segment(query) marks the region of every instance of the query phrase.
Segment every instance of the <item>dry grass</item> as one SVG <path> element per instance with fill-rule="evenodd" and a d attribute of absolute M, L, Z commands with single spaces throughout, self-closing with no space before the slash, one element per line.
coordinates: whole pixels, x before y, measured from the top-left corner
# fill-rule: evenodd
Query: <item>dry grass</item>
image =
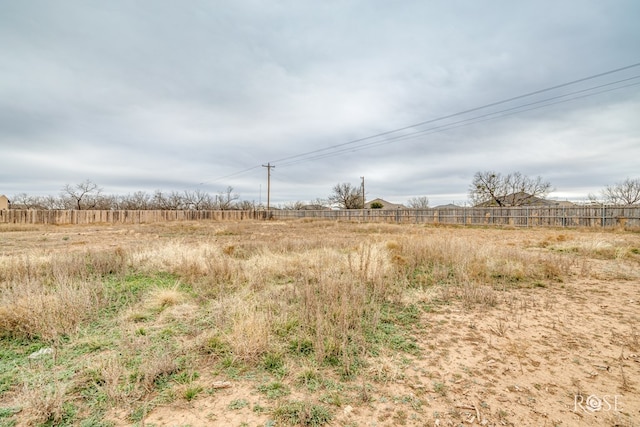
<path fill-rule="evenodd" d="M 490 283 L 496 285 L 513 284 L 535 280 L 561 280 L 571 269 L 572 261 L 552 254 L 536 254 L 512 246 L 502 245 L 497 242 L 485 242 L 452 235 L 439 235 L 432 238 L 418 239 L 412 237 L 401 241 L 393 241 L 387 245 L 392 254 L 392 260 L 404 271 L 404 275 L 411 280 L 413 285 L 422 286 L 431 286 L 441 284 Z"/>
<path fill-rule="evenodd" d="M 100 386 L 104 392 L 109 404 L 116 406 L 126 403 L 127 397 L 122 391 L 122 386 L 126 371 L 124 367 L 119 363 L 115 357 L 109 357 L 101 361 L 97 369 L 99 376 L 99 380 Z"/>
<path fill-rule="evenodd" d="M 123 274 L 127 267 L 127 260 L 124 252 L 120 247 L 112 251 L 58 254 L 26 254 L 2 260 L 0 279 L 0 335 L 23 336 L 30 338 L 39 337 L 48 341 L 56 341 L 61 335 L 73 333 L 79 325 L 93 316 L 105 303 L 104 287 L 101 281 L 103 277 Z"/>
<path fill-rule="evenodd" d="M 84 282 L 77 279 L 46 284 L 35 279 L 20 283 L 14 281 L 3 284 L 0 302 L 0 335 L 7 335 L 17 337 L 40 338 L 46 341 L 55 342 L 63 335 L 75 332 L 78 326 L 92 317 L 103 304 L 103 286 L 98 282 Z"/>
<path fill-rule="evenodd" d="M 64 404 L 66 400 L 65 396 L 67 389 L 64 384 L 52 383 L 41 383 L 39 384 L 25 385 L 21 394 L 23 401 L 24 420 L 26 425 L 42 425 L 46 423 L 51 423 L 51 425 L 61 425 L 65 414 L 65 409 Z"/>
<path fill-rule="evenodd" d="M 174 306 L 179 304 L 185 300 L 185 296 L 178 288 L 177 284 L 172 288 L 157 288 L 152 290 L 146 302 L 150 309 L 154 310 L 161 311 L 168 307 Z"/>
<path fill-rule="evenodd" d="M 243 300 L 227 301 L 235 304 L 229 308 L 229 331 L 226 335 L 226 339 L 233 355 L 234 359 L 246 362 L 251 362 L 256 363 L 264 354 L 268 352 L 271 338 L 270 331 L 272 329 L 270 312 L 260 309 L 260 305 L 252 298 L 248 298 Z"/>
<path fill-rule="evenodd" d="M 33 351 L 44 342 L 56 345 L 58 360 L 42 362 L 24 371 L 33 385 L 47 377 L 41 366 L 75 372 L 39 397 L 33 387 L 25 388 L 8 365 L 4 365 L 5 386 L 0 382 L 0 402 L 13 399 L 32 423 L 61 422 L 64 407 L 73 406 L 78 414 L 97 413 L 101 417 L 114 404 L 126 411 L 124 424 L 139 422 L 157 405 L 167 405 L 182 395 L 190 402 L 215 393 L 197 378 L 205 373 L 226 380 L 274 375 L 289 386 L 318 392 L 322 402 L 337 406 L 371 399 L 377 391 L 368 382 L 384 387 L 411 380 L 404 367 L 406 357 L 449 358 L 449 350 L 456 342 L 487 343 L 489 348 L 499 345 L 522 376 L 539 361 L 531 360 L 532 343 L 515 339 L 528 315 L 555 310 L 556 301 L 549 295 L 543 302 L 533 296 L 539 291 L 550 295 L 573 280 L 615 276 L 638 277 L 633 271 L 640 258 L 632 235 L 520 230 L 498 230 L 303 221 L 224 224 L 160 225 L 111 231 L 113 238 L 105 238 L 106 231 L 82 229 L 82 246 L 53 236 L 40 250 L 27 244 L 38 235 L 24 229 L 25 249 L 0 259 L 0 333 L 16 354 Z M 332 418 L 325 407 L 305 398 L 303 405 L 278 401 L 275 413 L 282 421 Z M 443 399 L 460 392 L 460 377 L 451 381 L 432 372 L 427 383 L 440 384 L 434 394 Z M 434 312 L 456 317 L 457 310 L 469 317 L 467 335 L 448 327 L 449 317 L 430 324 Z M 631 371 L 622 358 L 616 367 L 626 391 L 633 386 Z M 638 335 L 634 328 L 620 344 L 637 353 Z M 331 381 L 357 380 L 354 395 Z M 569 347 L 584 345 L 564 331 L 560 337 Z M 40 399 L 48 402 L 38 414 L 29 402 Z M 560 317 L 548 328 L 561 334 L 564 321 Z M 405 409 L 388 418 L 408 423 Z M 399 401 L 418 407 L 417 401 L 402 396 Z M 414 336 L 425 336 L 419 348 L 414 342 Z M 474 346 L 467 356 L 477 358 Z"/>

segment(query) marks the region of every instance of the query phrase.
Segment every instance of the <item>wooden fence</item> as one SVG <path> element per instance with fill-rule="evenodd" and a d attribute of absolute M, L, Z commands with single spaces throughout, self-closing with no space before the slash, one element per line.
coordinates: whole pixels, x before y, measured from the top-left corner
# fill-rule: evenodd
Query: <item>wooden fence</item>
<path fill-rule="evenodd" d="M 0 223 L 19 224 L 135 224 L 174 221 L 226 221 L 276 219 L 301 219 L 308 218 L 363 222 L 383 222 L 429 224 L 474 225 L 488 225 L 526 227 L 615 227 L 640 228 L 640 206 L 623 207 L 619 206 L 574 206 L 572 207 L 540 207 L 404 209 L 389 210 L 381 209 L 351 210 L 286 210 L 256 211 L 237 210 L 215 211 L 165 210 L 0 210 Z"/>
<path fill-rule="evenodd" d="M 262 219 L 266 218 L 266 212 L 262 211 L 229 210 L 219 211 L 204 210 L 200 211 L 192 210 L 1 210 L 0 215 L 0 223 L 23 224 L 54 224 L 58 225 L 75 224 L 132 224 L 153 223 L 173 221 L 222 221 L 233 220 Z"/>
<path fill-rule="evenodd" d="M 625 207 L 621 206 L 605 206 L 537 207 L 447 208 L 379 210 L 375 209 L 367 210 L 309 211 L 272 211 L 272 217 L 280 219 L 291 218 L 318 218 L 338 220 L 368 222 L 382 222 L 434 224 L 469 225 L 494 225 L 524 227 L 620 227 L 633 228 L 640 227 L 640 206 Z"/>

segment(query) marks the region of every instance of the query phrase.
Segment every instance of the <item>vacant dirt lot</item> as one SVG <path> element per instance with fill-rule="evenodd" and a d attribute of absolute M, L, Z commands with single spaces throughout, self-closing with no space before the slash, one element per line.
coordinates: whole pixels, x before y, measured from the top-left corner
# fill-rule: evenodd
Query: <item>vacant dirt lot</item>
<path fill-rule="evenodd" d="M 628 231 L 427 227 L 414 225 L 350 224 L 332 222 L 171 223 L 147 226 L 0 227 L 0 333 L 5 350 L 0 360 L 0 425 L 166 425 L 193 426 L 335 425 L 335 426 L 640 426 L 640 233 Z M 57 331 L 16 327 L 20 281 L 56 287 L 71 275 L 59 267 L 103 253 L 124 260 L 95 277 L 128 294 L 125 302 L 111 293 L 96 299 L 98 318 L 89 314 Z M 158 351 L 145 350 L 165 347 L 175 360 L 151 374 L 145 367 L 163 362 Z M 54 347 L 56 358 L 27 359 L 36 349 Z M 37 399 L 52 401 L 52 410 L 42 415 L 35 408 Z M 38 385 L 58 384 L 52 393 L 37 394 Z M 90 273 L 74 274 L 87 282 Z"/>

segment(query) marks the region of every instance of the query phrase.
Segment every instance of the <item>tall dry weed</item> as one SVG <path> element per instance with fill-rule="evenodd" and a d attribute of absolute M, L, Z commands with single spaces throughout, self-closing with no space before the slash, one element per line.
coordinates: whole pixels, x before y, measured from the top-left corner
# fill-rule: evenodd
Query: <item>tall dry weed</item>
<path fill-rule="evenodd" d="M 541 280 L 558 280 L 570 273 L 571 261 L 554 254 L 541 255 L 518 247 L 503 245 L 498 242 L 485 242 L 480 239 L 474 240 L 448 235 L 421 237 L 415 236 L 387 244 L 392 260 L 409 284 L 415 286 L 430 286 L 440 284 L 457 285 L 473 283 L 505 284 Z"/>
<path fill-rule="evenodd" d="M 76 279 L 87 280 L 109 276 L 121 276 L 127 273 L 129 262 L 129 254 L 123 249 L 117 246 L 115 249 L 109 250 L 93 251 L 73 252 L 65 254 L 52 256 L 48 266 L 47 276 L 56 281 L 62 281 L 71 278 Z"/>
<path fill-rule="evenodd" d="M 0 259 L 0 283 L 15 281 L 28 281 L 35 280 L 44 276 L 46 269 L 46 258 L 33 256 L 34 255 L 29 254 L 19 256 L 15 256 L 8 258 L 4 258 Z"/>
<path fill-rule="evenodd" d="M 26 425 L 61 425 L 65 415 L 65 403 L 67 388 L 66 384 L 55 382 L 45 382 L 42 380 L 35 384 L 25 384 L 20 397 L 20 403 L 22 407 L 22 415 Z"/>
<path fill-rule="evenodd" d="M 178 276 L 186 283 L 190 284 L 197 293 L 206 298 L 213 298 L 227 294 L 238 288 L 247 278 L 243 267 L 247 260 L 235 258 L 224 254 L 224 248 L 210 242 L 200 243 L 187 242 L 176 240 L 135 252 L 131 255 L 132 261 L 137 267 L 138 271 L 150 273 L 165 272 Z"/>
<path fill-rule="evenodd" d="M 32 253 L 13 257 L 0 261 L 0 283 L 7 282 L 20 282 L 41 281 L 47 283 L 51 283 L 77 279 L 88 280 L 111 275 L 122 275 L 127 271 L 129 264 L 128 254 L 120 247 L 113 250 L 73 252 L 65 253 Z"/>
<path fill-rule="evenodd" d="M 387 247 L 391 254 L 392 260 L 400 270 L 402 275 L 413 285 L 428 286 L 439 284 L 471 281 L 478 273 L 484 247 L 476 246 L 465 240 L 447 236 L 413 236 L 397 241 L 388 243 Z"/>
<path fill-rule="evenodd" d="M 119 362 L 116 357 L 109 357 L 102 361 L 97 369 L 100 376 L 100 387 L 104 392 L 108 400 L 111 405 L 120 405 L 127 401 L 127 397 L 126 392 L 122 389 L 123 381 L 127 372 L 125 368 Z"/>
<path fill-rule="evenodd" d="M 249 302 L 249 303 L 240 304 L 233 309 L 231 330 L 226 335 L 226 339 L 230 346 L 234 359 L 246 362 L 257 362 L 262 356 L 268 352 L 270 344 L 272 327 L 270 313 L 260 309 L 257 304 Z"/>
<path fill-rule="evenodd" d="M 233 358 L 251 363 L 256 361 L 273 349 L 282 338 L 291 342 L 312 342 L 314 355 L 319 362 L 330 360 L 344 367 L 345 372 L 352 371 L 356 357 L 366 351 L 365 334 L 367 329 L 375 326 L 380 315 L 380 305 L 392 292 L 394 270 L 383 247 L 365 244 L 347 250 L 315 246 L 300 253 L 285 253 L 265 249 L 255 253 L 252 258 L 238 261 L 244 278 L 228 293 L 220 294 L 210 302 L 206 317 L 211 329 L 219 333 L 224 345 L 229 347 L 229 353 Z"/>
<path fill-rule="evenodd" d="M 478 306 L 494 307 L 498 302 L 498 298 L 495 290 L 489 286 L 472 283 L 467 283 L 458 287 L 457 293 L 460 300 L 465 308 L 472 308 Z"/>
<path fill-rule="evenodd" d="M 367 328 L 375 328 L 380 316 L 381 305 L 388 289 L 388 264 L 381 250 L 364 245 L 354 253 L 348 254 L 326 251 L 323 256 L 313 260 L 313 265 L 302 273 L 302 277 L 295 284 L 292 290 L 300 296 L 299 314 L 302 333 L 312 340 L 316 359 L 320 362 L 328 360 L 339 361 L 345 374 L 352 373 L 358 356 L 364 353 L 366 348 L 365 335 Z"/>
<path fill-rule="evenodd" d="M 16 282 L 6 283 L 1 287 L 0 302 L 0 335 L 19 336 L 31 338 L 38 337 L 53 342 L 62 335 L 73 333 L 82 322 L 92 317 L 104 302 L 104 288 L 99 282 L 87 282 L 75 280 L 68 280 L 49 285 L 37 280 L 18 283 Z"/>

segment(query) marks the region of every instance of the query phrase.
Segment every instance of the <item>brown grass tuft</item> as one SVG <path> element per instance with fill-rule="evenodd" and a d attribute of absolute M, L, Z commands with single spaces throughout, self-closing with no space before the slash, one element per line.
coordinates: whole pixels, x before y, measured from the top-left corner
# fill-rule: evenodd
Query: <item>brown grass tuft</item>
<path fill-rule="evenodd" d="M 61 425 L 64 417 L 65 411 L 64 405 L 65 401 L 66 387 L 64 384 L 52 383 L 42 383 L 30 385 L 25 384 L 21 396 L 21 405 L 23 405 L 23 416 L 27 425 L 42 425 L 48 423 L 52 425 Z"/>
<path fill-rule="evenodd" d="M 243 303 L 238 303 L 234 306 L 230 307 L 232 323 L 231 330 L 225 337 L 229 345 L 234 358 L 244 362 L 257 362 L 269 349 L 271 324 L 271 319 L 269 315 L 260 309 L 256 301 L 251 301 Z"/>
<path fill-rule="evenodd" d="M 83 282 L 76 280 L 56 283 L 50 286 L 38 281 L 32 281 L 6 284 L 3 288 L 0 297 L 0 335 L 19 336 L 30 338 L 39 337 L 45 340 L 54 341 L 61 335 L 74 332 L 81 323 L 95 315 L 96 310 L 102 306 L 104 289 L 100 283 L 92 282 Z"/>
<path fill-rule="evenodd" d="M 150 309 L 160 311 L 168 307 L 177 305 L 181 303 L 185 300 L 185 295 L 177 289 L 178 285 L 177 283 L 173 288 L 157 288 L 152 290 L 147 300 L 147 304 Z"/>

